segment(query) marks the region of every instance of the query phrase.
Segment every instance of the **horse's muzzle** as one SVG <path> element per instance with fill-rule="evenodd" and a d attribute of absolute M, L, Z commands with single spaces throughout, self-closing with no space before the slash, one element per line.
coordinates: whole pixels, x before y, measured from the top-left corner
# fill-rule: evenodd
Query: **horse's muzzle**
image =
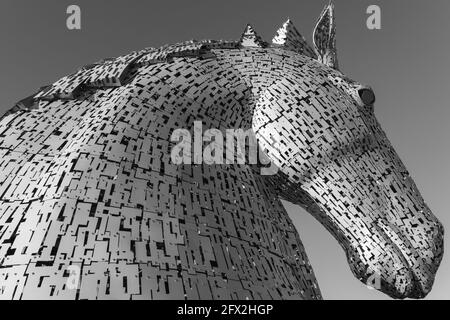
<path fill-rule="evenodd" d="M 383 251 L 376 260 L 368 261 L 358 253 L 359 257 L 355 259 L 351 259 L 350 264 L 355 264 L 352 269 L 358 277 L 368 285 L 368 279 L 373 279 L 374 274 L 380 278 L 374 283 L 374 287 L 394 298 L 399 299 L 411 298 L 414 299 L 422 299 L 431 291 L 435 278 L 436 273 L 442 260 L 443 252 L 443 248 L 444 230 L 442 224 L 436 220 L 434 226 L 428 234 L 428 239 L 422 239 L 423 246 L 420 248 L 412 244 L 418 242 L 417 238 L 413 240 L 407 238 L 414 236 L 404 234 L 394 225 L 384 220 L 377 220 L 375 227 L 375 233 L 380 237 L 375 239 L 382 239 L 382 245 L 378 248 L 383 248 Z M 369 267 L 363 271 L 357 267 L 361 263 Z M 355 257 L 356 251 L 349 255 Z"/>

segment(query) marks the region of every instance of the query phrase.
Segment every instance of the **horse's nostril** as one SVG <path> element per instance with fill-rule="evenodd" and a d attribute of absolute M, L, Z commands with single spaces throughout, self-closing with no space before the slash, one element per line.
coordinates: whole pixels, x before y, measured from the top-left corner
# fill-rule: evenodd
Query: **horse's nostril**
<path fill-rule="evenodd" d="M 374 104 L 376 99 L 374 92 L 370 89 L 368 88 L 364 88 L 357 91 L 363 103 L 370 106 Z"/>

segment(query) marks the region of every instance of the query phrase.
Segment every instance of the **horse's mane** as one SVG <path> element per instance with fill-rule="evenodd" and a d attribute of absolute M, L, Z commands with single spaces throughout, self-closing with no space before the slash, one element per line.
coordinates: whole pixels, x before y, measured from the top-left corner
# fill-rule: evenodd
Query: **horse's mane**
<path fill-rule="evenodd" d="M 122 86 L 132 80 L 139 68 L 151 65 L 172 62 L 174 58 L 196 58 L 200 59 L 215 58 L 213 50 L 227 50 L 240 49 L 252 46 L 263 48 L 282 48 L 315 58 L 314 53 L 305 42 L 303 37 L 297 33 L 287 33 L 286 29 L 280 29 L 272 44 L 263 41 L 249 24 L 239 41 L 219 40 L 191 40 L 163 46 L 156 48 L 150 47 L 114 58 L 106 58 L 82 67 L 73 73 L 60 79 L 51 85 L 43 86 L 35 93 L 17 103 L 2 116 L 0 116 L 0 120 L 9 115 L 20 111 L 25 112 L 39 108 L 39 101 L 71 100 L 82 99 L 92 90 L 114 88 Z M 290 45 L 276 38 L 283 39 L 289 37 Z M 289 28 L 291 21 L 287 21 L 285 27 Z"/>

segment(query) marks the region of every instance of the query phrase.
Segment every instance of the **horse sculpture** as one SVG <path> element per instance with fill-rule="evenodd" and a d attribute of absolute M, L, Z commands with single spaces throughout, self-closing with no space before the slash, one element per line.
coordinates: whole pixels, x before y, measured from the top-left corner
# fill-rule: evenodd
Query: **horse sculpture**
<path fill-rule="evenodd" d="M 280 29 L 271 44 L 264 42 L 249 25 L 239 41 L 191 41 L 155 49 L 151 48 L 88 65 L 23 100 L 3 116 L 0 127 L 0 299 L 322 299 L 319 287 L 298 234 L 282 204 L 283 199 L 304 207 L 330 231 L 345 250 L 352 271 L 363 283 L 376 276 L 379 281 L 378 289 L 395 298 L 422 298 L 430 291 L 443 253 L 443 227 L 425 204 L 407 170 L 393 149 L 374 116 L 375 96 L 371 88 L 350 79 L 339 71 L 336 51 L 334 9 L 330 2 L 321 13 L 314 32 L 313 50 L 289 20 Z M 180 144 L 172 137 L 179 128 L 195 134 L 194 126 L 200 122 L 200 130 L 214 129 L 221 134 L 229 129 L 250 130 L 258 141 L 260 150 L 276 169 L 273 174 L 260 174 L 265 165 L 244 163 L 173 163 L 173 149 Z"/>

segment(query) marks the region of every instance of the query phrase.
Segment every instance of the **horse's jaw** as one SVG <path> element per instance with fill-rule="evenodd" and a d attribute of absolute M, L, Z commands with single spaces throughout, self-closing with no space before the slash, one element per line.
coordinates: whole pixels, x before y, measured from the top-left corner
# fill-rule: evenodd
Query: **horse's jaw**
<path fill-rule="evenodd" d="M 393 175 L 377 181 L 367 181 L 361 172 L 355 172 L 354 180 L 349 184 L 339 180 L 325 182 L 320 178 L 312 179 L 301 186 L 302 191 L 310 196 L 319 209 L 313 210 L 312 214 L 331 232 L 345 250 L 351 270 L 357 278 L 367 285 L 398 299 L 411 298 L 419 299 L 424 297 L 431 291 L 443 254 L 443 227 L 424 202 L 411 177 L 398 179 Z M 390 183 L 397 189 L 393 193 L 389 188 Z M 400 180 L 403 184 L 399 190 Z M 329 171 L 323 176 L 329 176 Z M 355 167 L 351 169 L 358 171 Z"/>

